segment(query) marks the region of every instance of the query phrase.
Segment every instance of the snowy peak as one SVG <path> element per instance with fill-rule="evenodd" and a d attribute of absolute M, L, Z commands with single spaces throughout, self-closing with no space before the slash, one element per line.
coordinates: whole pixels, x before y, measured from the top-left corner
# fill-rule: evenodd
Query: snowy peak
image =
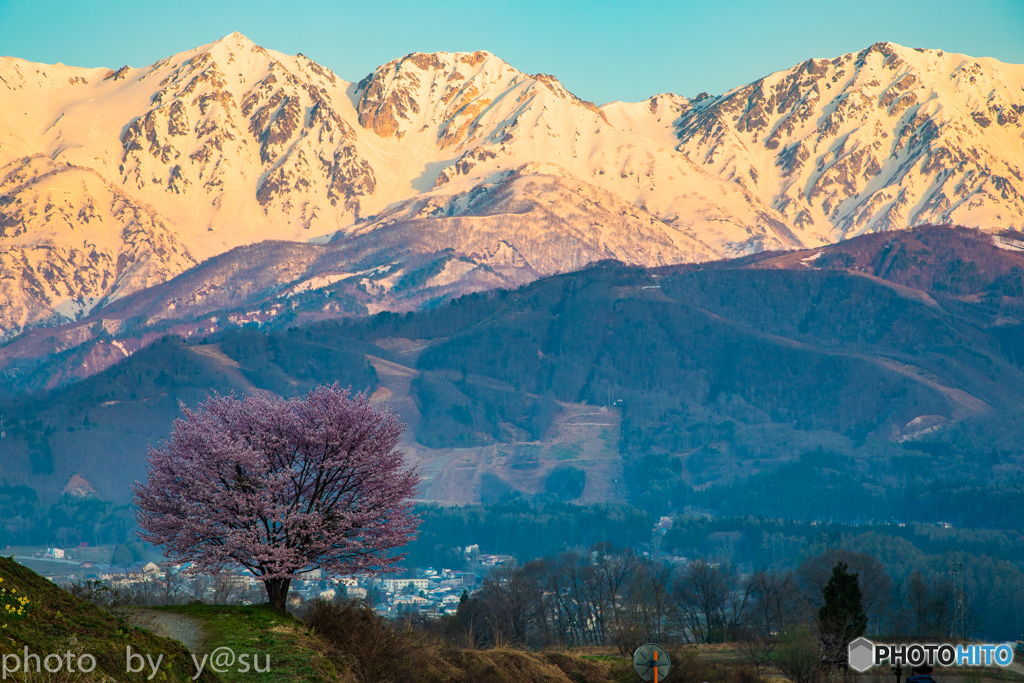
<path fill-rule="evenodd" d="M 310 230 L 316 219 L 334 213 L 338 218 L 322 227 L 336 229 L 359 214 L 359 198 L 373 191 L 374 173 L 354 148 L 355 133 L 336 108 L 347 85 L 330 72 L 304 56 L 288 57 L 267 51 L 237 33 L 191 53 L 156 63 L 143 78 L 158 79 L 159 89 L 150 96 L 150 109 L 135 119 L 121 137 L 123 152 L 120 167 L 123 182 L 142 190 L 152 184 L 179 195 L 205 194 L 216 209 L 222 208 L 220 193 L 227 189 L 250 189 L 265 216 L 274 208 L 286 214 L 286 224 Z"/>
<path fill-rule="evenodd" d="M 487 52 L 461 53 L 412 53 L 381 66 L 357 84 L 359 124 L 385 138 L 392 137 L 399 139 L 411 131 L 419 131 L 448 122 L 458 113 L 466 114 L 469 106 L 477 113 L 493 100 L 480 94 L 507 88 L 521 73 Z"/>
<path fill-rule="evenodd" d="M 408 133 L 437 129 L 438 144 L 442 149 L 463 144 L 478 120 L 495 119 L 490 114 L 516 112 L 523 103 L 540 95 L 544 101 L 550 95 L 576 106 L 584 108 L 603 118 L 596 106 L 573 95 L 554 77 L 546 74 L 526 75 L 490 53 L 480 51 L 471 53 L 413 53 L 380 67 L 357 85 L 359 124 L 383 137 L 400 139 Z"/>
<path fill-rule="evenodd" d="M 9 331 L 40 323 L 57 323 L 87 315 L 102 299 L 109 303 L 130 293 L 165 282 L 196 263 L 179 233 L 164 218 L 119 190 L 90 169 L 55 163 L 48 156 L 40 155 L 16 161 L 0 169 L 0 269 L 6 275 L 0 283 L 0 329 Z"/>
<path fill-rule="evenodd" d="M 0 170 L 4 175 L 0 256 L 16 274 L 0 336 L 34 324 L 72 319 L 119 297 L 165 281 L 199 261 L 239 245 L 272 238 L 298 240 L 334 232 L 358 218 L 361 199 L 374 192 L 374 170 L 356 148 L 349 85 L 304 56 L 286 56 L 261 48 L 237 33 L 215 42 L 162 60 L 144 68 L 90 69 L 34 64 L 6 57 L 0 63 Z"/>
<path fill-rule="evenodd" d="M 611 102 L 598 107 L 579 98 L 552 75 L 523 73 L 488 52 L 413 53 L 384 64 L 355 85 L 306 57 L 273 52 L 234 32 L 214 42 L 138 68 L 86 69 L 0 57 L 0 259 L 7 274 L 0 339 L 32 326 L 74 320 L 226 251 L 266 241 L 333 243 L 332 248 L 402 272 L 404 259 L 429 259 L 422 250 L 451 250 L 467 257 L 515 253 L 502 267 L 528 263 L 522 272 L 494 278 L 487 260 L 445 266 L 445 292 L 512 283 L 610 256 L 646 265 L 823 245 L 864 232 L 904 228 L 922 222 L 953 222 L 990 229 L 1024 228 L 1024 67 L 884 42 L 834 59 L 812 59 L 716 97 L 702 94 L 690 100 L 667 92 L 637 103 Z M 282 268 L 260 282 L 298 278 L 294 269 Z M 399 305 L 383 293 L 367 307 Z M 428 300 L 403 289 L 401 302 Z M 201 282 L 196 300 L 219 285 Z"/>
<path fill-rule="evenodd" d="M 239 32 L 234 32 L 215 42 L 160 60 L 149 67 L 145 77 L 151 78 L 157 74 L 166 79 L 168 75 L 176 84 L 184 77 L 197 75 L 213 65 L 222 76 L 227 76 L 225 87 L 236 96 L 242 96 L 249 89 L 275 71 L 291 72 L 306 82 L 315 82 L 319 85 L 337 84 L 337 77 L 329 70 L 317 64 L 303 55 L 290 56 L 267 49 L 256 44 Z"/>
<path fill-rule="evenodd" d="M 913 49 L 880 42 L 864 50 L 829 60 L 812 60 L 694 105 L 678 124 L 679 149 L 712 172 L 742 185 L 781 213 L 789 224 L 829 241 L 866 232 L 895 229 L 925 222 L 954 222 L 967 225 L 1024 227 L 1022 115 L 1024 111 L 1024 67 L 931 50 Z"/>
<path fill-rule="evenodd" d="M 607 123 L 607 119 L 600 110 L 593 102 L 581 100 L 581 99 L 566 89 L 556 77 L 546 74 L 540 73 L 533 76 L 533 79 L 542 84 L 557 96 L 576 105 L 592 111 L 599 116 Z"/>
<path fill-rule="evenodd" d="M 208 52 L 214 52 L 218 50 L 223 50 L 229 53 L 242 53 L 254 51 L 256 49 L 263 50 L 242 33 L 235 31 L 212 43 L 207 46 L 198 48 L 198 50 Z"/>

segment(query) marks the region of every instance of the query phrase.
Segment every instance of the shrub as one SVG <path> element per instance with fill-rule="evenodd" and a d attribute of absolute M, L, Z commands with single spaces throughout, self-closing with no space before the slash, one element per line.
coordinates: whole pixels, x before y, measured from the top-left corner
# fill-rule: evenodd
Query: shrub
<path fill-rule="evenodd" d="M 364 602 L 357 600 L 328 601 L 316 598 L 307 605 L 303 620 L 312 633 L 325 640 L 335 648 L 332 658 L 355 680 L 366 683 L 380 681 L 406 681 L 413 682 L 427 680 L 426 673 L 431 669 L 430 660 L 436 659 L 438 644 L 416 635 L 410 630 L 399 632 L 388 622 L 369 609 Z"/>
<path fill-rule="evenodd" d="M 820 670 L 821 658 L 819 650 L 818 638 L 808 626 L 801 626 L 788 629 L 781 636 L 771 662 L 788 678 L 794 683 L 816 683 L 820 676 Z"/>

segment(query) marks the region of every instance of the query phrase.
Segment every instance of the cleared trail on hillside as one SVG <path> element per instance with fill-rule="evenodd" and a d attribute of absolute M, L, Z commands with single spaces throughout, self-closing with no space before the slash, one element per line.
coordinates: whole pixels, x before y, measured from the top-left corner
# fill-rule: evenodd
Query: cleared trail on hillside
<path fill-rule="evenodd" d="M 205 640 L 205 636 L 199 620 L 183 615 L 151 610 L 140 609 L 131 611 L 130 621 L 138 627 L 147 629 L 159 636 L 173 639 L 183 643 L 192 653 L 201 653 Z"/>

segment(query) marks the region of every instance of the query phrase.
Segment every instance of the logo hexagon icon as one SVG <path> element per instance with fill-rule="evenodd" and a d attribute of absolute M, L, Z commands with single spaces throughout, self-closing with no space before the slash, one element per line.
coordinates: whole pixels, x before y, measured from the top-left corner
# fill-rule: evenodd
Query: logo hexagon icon
<path fill-rule="evenodd" d="M 848 662 L 850 667 L 856 671 L 861 673 L 872 667 L 874 663 L 874 644 L 862 636 L 849 643 L 848 648 Z"/>

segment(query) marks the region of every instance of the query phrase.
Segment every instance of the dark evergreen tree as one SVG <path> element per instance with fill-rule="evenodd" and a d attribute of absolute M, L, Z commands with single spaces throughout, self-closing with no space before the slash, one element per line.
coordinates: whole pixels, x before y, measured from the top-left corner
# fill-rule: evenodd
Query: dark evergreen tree
<path fill-rule="evenodd" d="M 852 639 L 865 634 L 868 619 L 863 610 L 862 601 L 862 594 L 859 583 L 859 574 L 848 571 L 848 564 L 839 561 L 833 569 L 833 573 L 823 591 L 825 604 L 819 609 L 819 618 L 823 625 L 835 628 L 837 633 Z"/>

